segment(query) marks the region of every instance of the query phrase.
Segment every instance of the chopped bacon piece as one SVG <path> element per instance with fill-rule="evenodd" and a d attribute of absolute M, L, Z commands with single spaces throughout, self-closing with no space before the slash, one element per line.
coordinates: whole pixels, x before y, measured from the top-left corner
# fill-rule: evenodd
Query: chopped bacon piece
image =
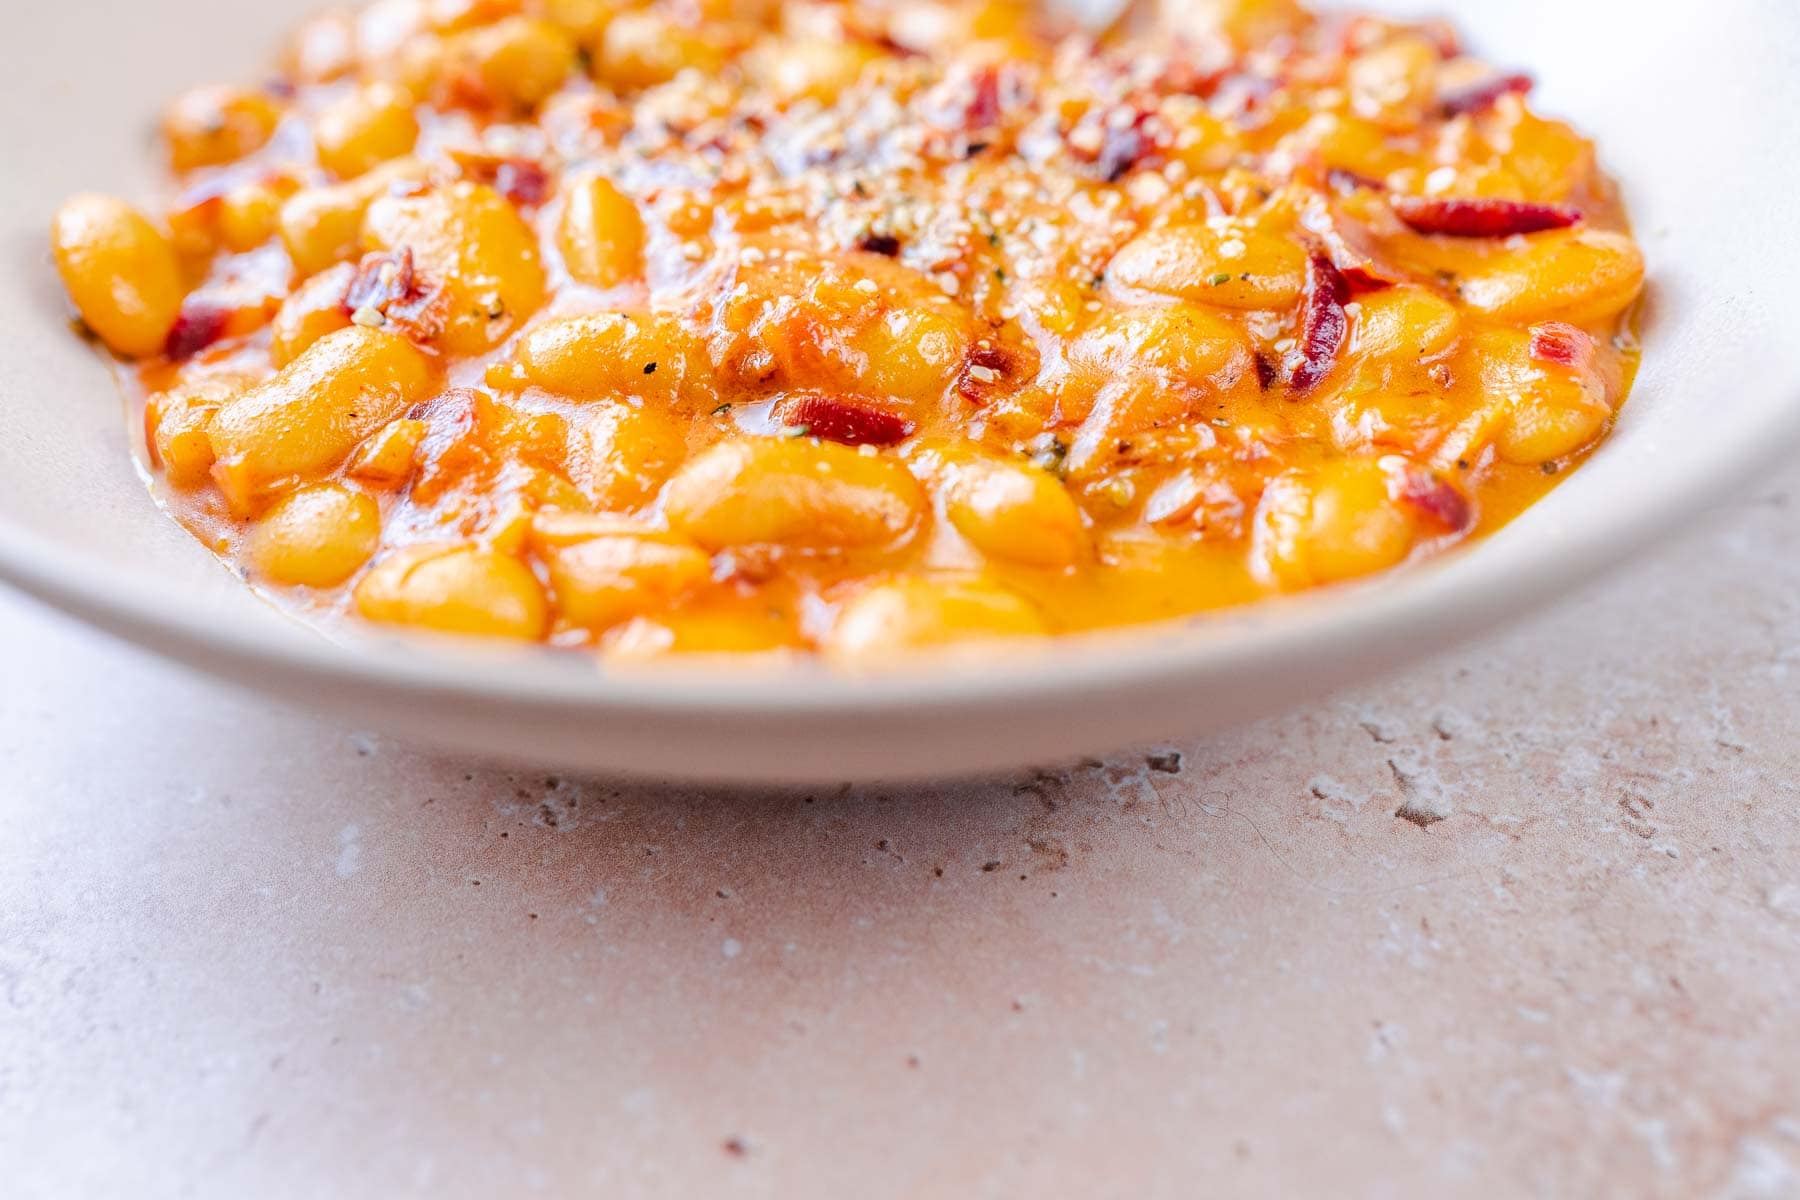
<path fill-rule="evenodd" d="M 425 421 L 429 431 L 415 453 L 417 469 L 410 495 L 416 502 L 432 504 L 456 485 L 457 481 L 486 476 L 492 469 L 492 430 L 497 418 L 494 401 L 473 389 L 452 388 L 435 398 L 411 409 L 407 416 Z"/>
<path fill-rule="evenodd" d="M 866 32 L 853 27 L 847 31 L 847 36 L 867 41 L 875 48 L 898 57 L 907 58 L 923 56 L 927 51 L 898 41 L 889 33 L 884 31 Z"/>
<path fill-rule="evenodd" d="M 884 13 L 850 9 L 838 18 L 844 40 L 854 43 L 862 43 L 878 51 L 900 57 L 917 57 L 928 53 L 924 47 L 904 41 L 900 36 L 903 31 L 891 27 L 895 22 Z"/>
<path fill-rule="evenodd" d="M 432 285 L 416 271 L 411 247 L 403 246 L 392 254 L 372 253 L 364 257 L 347 287 L 340 307 L 353 318 L 359 311 L 374 309 L 399 331 L 419 342 L 427 342 L 442 331 L 445 315 L 441 301 L 444 295 L 442 288 Z"/>
<path fill-rule="evenodd" d="M 1391 199 L 1391 206 L 1399 219 L 1416 232 L 1475 238 L 1495 238 L 1571 227 L 1583 218 L 1579 211 L 1570 207 L 1497 198 L 1434 198 L 1397 195 Z"/>
<path fill-rule="evenodd" d="M 528 207 L 541 205 L 549 197 L 551 190 L 549 175 L 541 164 L 526 159 L 512 159 L 501 163 L 495 171 L 493 186 L 515 204 Z"/>
<path fill-rule="evenodd" d="M 227 277 L 187 296 L 164 343 L 164 354 L 170 361 L 181 362 L 193 358 L 217 343 L 247 337 L 264 327 L 280 308 L 280 300 L 255 279 Z"/>
<path fill-rule="evenodd" d="M 973 79 L 973 92 L 964 114 L 965 127 L 971 131 L 993 128 L 1000 124 L 1001 106 L 999 73 L 996 67 L 990 66 L 981 70 Z"/>
<path fill-rule="evenodd" d="M 892 234 L 870 232 L 862 237 L 857 244 L 859 249 L 889 257 L 898 257 L 901 247 L 900 239 Z"/>
<path fill-rule="evenodd" d="M 1348 332 L 1348 318 L 1344 307 L 1351 295 L 1350 284 L 1326 255 L 1315 253 L 1308 264 L 1300 343 L 1289 361 L 1288 385 L 1295 397 L 1304 396 L 1319 385 L 1335 364 Z"/>
<path fill-rule="evenodd" d="M 182 305 L 178 316 L 165 341 L 164 352 L 168 359 L 178 362 L 188 360 L 210 346 L 230 335 L 232 320 L 237 310 L 235 305 L 222 304 L 202 296 L 190 296 Z"/>
<path fill-rule="evenodd" d="M 1155 82 L 1156 89 L 1162 93 L 1184 94 L 1204 99 L 1211 97 L 1228 75 L 1235 62 L 1223 41 L 1211 40 L 1184 46 L 1185 53 L 1167 59 Z"/>
<path fill-rule="evenodd" d="M 1430 18 L 1422 23 L 1420 31 L 1434 42 L 1441 57 L 1447 60 L 1463 56 L 1463 47 L 1459 32 L 1450 22 L 1442 18 Z"/>
<path fill-rule="evenodd" d="M 1383 191 L 1385 186 L 1382 182 L 1371 177 L 1345 168 L 1333 167 L 1326 172 L 1326 180 L 1333 190 L 1343 193 L 1351 193 L 1361 190 Z"/>
<path fill-rule="evenodd" d="M 1132 124 L 1121 126 L 1107 125 L 1101 147 L 1096 159 L 1096 171 L 1108 183 L 1117 183 L 1151 151 L 1151 144 L 1143 129 L 1146 114 L 1141 114 Z"/>
<path fill-rule="evenodd" d="M 1411 504 L 1452 531 L 1462 531 L 1474 522 L 1473 505 L 1460 489 L 1434 472 L 1415 463 L 1402 459 L 1386 461 L 1394 468 L 1390 475 L 1390 493 L 1394 498 Z"/>
<path fill-rule="evenodd" d="M 1028 372 L 1025 363 L 1021 361 L 1021 353 L 1009 347 L 996 345 L 982 345 L 970 350 L 957 380 L 957 390 L 964 399 L 977 406 L 986 404 L 1012 379 Z"/>
<path fill-rule="evenodd" d="M 212 201 L 217 201 L 235 189 L 268 180 L 271 176 L 270 168 L 265 164 L 252 159 L 214 170 L 201 180 L 181 191 L 174 208 L 177 212 L 201 206 Z"/>
<path fill-rule="evenodd" d="M 1259 385 L 1262 390 L 1266 391 L 1279 379 L 1279 369 L 1275 361 L 1267 354 L 1259 350 L 1255 356 L 1255 368 Z"/>
<path fill-rule="evenodd" d="M 892 446 L 910 436 L 915 427 L 911 421 L 889 412 L 820 395 L 810 395 L 789 400 L 781 409 L 782 420 L 790 427 L 804 428 L 808 436 L 848 445 Z"/>
<path fill-rule="evenodd" d="M 448 152 L 467 177 L 495 188 L 516 205 L 531 207 L 540 205 L 548 199 L 552 191 L 549 173 L 543 165 L 532 159 L 497 154 L 487 150 L 456 148 Z"/>
<path fill-rule="evenodd" d="M 368 306 L 384 310 L 389 304 L 406 299 L 414 288 L 415 280 L 414 256 L 410 246 L 403 246 L 393 254 L 373 253 L 364 257 L 347 287 L 341 306 L 348 315 Z"/>
<path fill-rule="evenodd" d="M 1282 81 L 1274 76 L 1243 71 L 1228 75 L 1220 80 L 1212 95 L 1211 106 L 1216 113 L 1253 124 L 1258 123 L 1258 110 L 1272 96 L 1281 89 Z"/>
<path fill-rule="evenodd" d="M 1350 265 L 1340 269 L 1353 294 L 1361 294 L 1380 290 L 1393 286 L 1397 280 L 1375 272 L 1366 266 Z"/>
<path fill-rule="evenodd" d="M 1528 94 L 1534 85 L 1533 77 L 1520 73 L 1498 75 L 1445 93 L 1439 97 L 1439 113 L 1446 117 L 1484 112 L 1503 97 L 1510 94 Z"/>
<path fill-rule="evenodd" d="M 1593 338 L 1583 330 L 1575 326 L 1559 322 L 1548 322 L 1531 327 L 1530 356 L 1540 361 L 1571 367 L 1580 373 L 1591 369 L 1596 355 L 1596 348 Z"/>
<path fill-rule="evenodd" d="M 1356 293 L 1375 291 L 1405 280 L 1407 273 L 1383 259 L 1378 239 L 1363 222 L 1351 217 L 1324 197 L 1320 197 L 1302 214 L 1302 225 L 1319 240 L 1327 255 Z"/>

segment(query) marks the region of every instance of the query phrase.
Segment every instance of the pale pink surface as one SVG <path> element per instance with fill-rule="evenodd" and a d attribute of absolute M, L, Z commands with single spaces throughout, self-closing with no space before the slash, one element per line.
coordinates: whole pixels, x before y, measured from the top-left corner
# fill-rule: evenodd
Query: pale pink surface
<path fill-rule="evenodd" d="M 1800 1196 L 1800 548 L 1800 476 L 1790 474 L 1657 563 L 1492 645 L 1182 753 L 1179 775 L 1152 768 L 1144 754 L 990 785 L 762 797 L 622 788 L 428 757 L 198 682 L 7 597 L 0 608 L 0 1191 L 9 1197 L 940 1196 Z"/>

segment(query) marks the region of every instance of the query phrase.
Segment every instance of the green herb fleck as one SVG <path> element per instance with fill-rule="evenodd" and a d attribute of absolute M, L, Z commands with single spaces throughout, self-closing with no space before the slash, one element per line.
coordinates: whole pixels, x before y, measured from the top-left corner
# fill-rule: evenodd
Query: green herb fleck
<path fill-rule="evenodd" d="M 1209 285 L 1213 287 L 1221 286 L 1232 281 L 1233 277 L 1229 272 L 1216 274 L 1210 277 L 1208 281 Z"/>

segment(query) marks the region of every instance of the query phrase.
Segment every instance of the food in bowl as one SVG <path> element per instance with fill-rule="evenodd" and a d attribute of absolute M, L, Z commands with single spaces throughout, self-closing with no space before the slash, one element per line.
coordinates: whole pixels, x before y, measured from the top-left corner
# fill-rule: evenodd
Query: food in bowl
<path fill-rule="evenodd" d="M 632 657 L 694 652 L 817 654 L 852 664 L 966 640 L 1028 638 L 1184 616 L 1360 578 L 1436 554 L 1497 528 L 1542 496 L 1606 436 L 1636 363 L 1631 317 L 1645 271 L 1618 197 L 1585 138 L 1528 107 L 1529 81 L 1468 58 L 1446 26 L 1308 11 L 1277 0 L 1211 2 L 1155 38 L 1099 42 L 1024 4 L 559 0 L 385 0 L 303 24 L 270 83 L 189 92 L 163 118 L 174 198 L 153 218 L 117 198 L 76 196 L 54 218 L 55 259 L 87 330 L 122 359 L 162 502 L 257 588 L 310 616 L 551 643 Z"/>

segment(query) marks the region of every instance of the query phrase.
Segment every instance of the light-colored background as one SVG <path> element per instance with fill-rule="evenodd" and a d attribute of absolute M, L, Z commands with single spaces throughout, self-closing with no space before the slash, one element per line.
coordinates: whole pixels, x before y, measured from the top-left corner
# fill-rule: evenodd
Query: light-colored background
<path fill-rule="evenodd" d="M 7 1197 L 969 1196 L 1800 1196 L 1800 785 L 1800 473 L 1762 485 L 1692 542 L 1500 641 L 1228 737 L 982 785 L 771 795 L 657 791 L 431 756 L 202 683 L 8 597 L 0 600 L 0 1187 Z"/>

